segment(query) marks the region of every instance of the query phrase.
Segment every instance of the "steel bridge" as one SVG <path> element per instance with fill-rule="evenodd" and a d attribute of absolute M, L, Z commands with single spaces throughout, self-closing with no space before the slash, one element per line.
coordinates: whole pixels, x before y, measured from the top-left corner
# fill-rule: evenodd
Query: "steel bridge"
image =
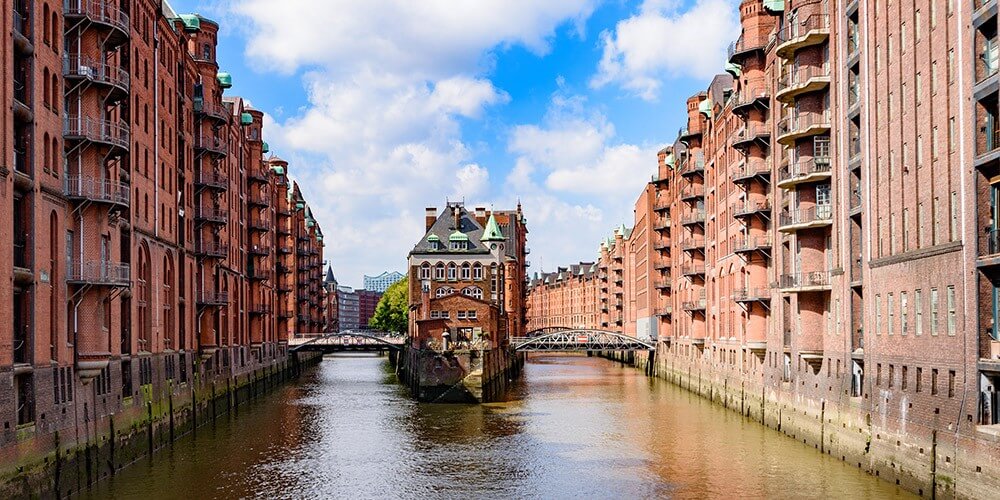
<path fill-rule="evenodd" d="M 342 352 L 368 352 L 401 351 L 405 343 L 405 338 L 391 335 L 385 332 L 369 331 L 346 331 L 344 332 L 312 335 L 300 334 L 289 342 L 291 352 L 321 352 L 325 353 Z"/>
<path fill-rule="evenodd" d="M 600 351 L 642 351 L 655 350 L 656 346 L 650 341 L 629 336 L 616 332 L 592 329 L 555 328 L 542 329 L 530 332 L 527 337 L 511 337 L 511 345 L 516 351 L 525 352 L 577 352 Z"/>

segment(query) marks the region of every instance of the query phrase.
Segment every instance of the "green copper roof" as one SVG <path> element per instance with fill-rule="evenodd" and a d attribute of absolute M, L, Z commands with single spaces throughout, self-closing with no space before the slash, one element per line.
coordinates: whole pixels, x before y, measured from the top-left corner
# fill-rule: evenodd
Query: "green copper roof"
<path fill-rule="evenodd" d="M 264 153 L 269 153 L 269 146 L 267 142 L 265 141 L 263 142 L 262 151 Z"/>
<path fill-rule="evenodd" d="M 432 234 L 427 237 L 427 241 L 430 242 L 436 242 L 440 241 L 440 238 L 436 235 Z"/>
<path fill-rule="evenodd" d="M 737 78 L 741 75 L 742 67 L 739 65 L 731 63 L 725 63 L 725 70 L 732 75 Z"/>
<path fill-rule="evenodd" d="M 306 227 L 310 228 L 315 226 L 315 222 L 313 219 L 309 218 L 308 218 L 305 223 Z"/>
<path fill-rule="evenodd" d="M 705 99 L 700 102 L 699 107 L 699 111 L 705 115 L 710 118 L 712 117 L 712 103 L 711 99 Z"/>
<path fill-rule="evenodd" d="M 481 241 L 487 242 L 488 241 L 504 241 L 505 239 L 493 215 L 491 214 L 486 225 Z"/>
<path fill-rule="evenodd" d="M 665 160 L 665 164 L 671 168 L 675 166 L 676 162 L 676 158 L 673 153 L 671 153 L 666 156 Z"/>
<path fill-rule="evenodd" d="M 285 171 L 284 172 L 284 167 L 278 166 L 272 166 L 271 169 L 273 173 L 280 175 L 284 175 Z"/>
<path fill-rule="evenodd" d="M 232 88 L 232 77 L 230 73 L 224 72 L 217 73 L 217 78 L 221 87 L 224 89 Z"/>
<path fill-rule="evenodd" d="M 763 0 L 763 4 L 764 8 L 770 11 L 775 12 L 780 12 L 784 11 L 784 0 Z"/>
<path fill-rule="evenodd" d="M 295 204 L 297 210 L 301 210 L 305 208 L 305 203 L 303 202 L 297 202 L 296 205 Z"/>
<path fill-rule="evenodd" d="M 196 15 L 192 14 L 182 14 L 178 16 L 184 26 L 184 31 L 189 32 L 196 32 L 200 30 L 201 26 L 201 22 L 200 18 Z"/>
<path fill-rule="evenodd" d="M 249 113 L 243 112 L 245 113 L 241 113 L 241 125 L 246 126 L 251 125 L 253 122 L 253 118 L 251 114 Z"/>
<path fill-rule="evenodd" d="M 454 231 L 449 237 L 449 242 L 470 241 L 467 235 L 459 231 Z"/>
<path fill-rule="evenodd" d="M 318 235 L 317 234 L 316 239 L 318 242 L 322 242 L 323 241 L 323 237 L 322 235 Z"/>

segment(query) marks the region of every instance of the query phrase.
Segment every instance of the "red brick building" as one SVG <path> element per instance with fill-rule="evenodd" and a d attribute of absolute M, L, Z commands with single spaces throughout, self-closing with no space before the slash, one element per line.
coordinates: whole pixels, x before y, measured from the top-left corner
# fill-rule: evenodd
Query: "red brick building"
<path fill-rule="evenodd" d="M 687 101 L 687 122 L 673 143 L 658 154 L 658 170 L 636 204 L 635 226 L 623 243 L 631 272 L 625 285 L 625 325 L 614 321 L 615 299 L 597 298 L 598 307 L 613 311 L 603 327 L 640 335 L 647 317 L 657 318 L 656 368 L 662 376 L 739 408 L 760 421 L 918 493 L 985 497 L 997 489 L 1000 424 L 1000 351 L 997 330 L 1000 247 L 997 243 L 1000 130 L 996 2 L 777 0 L 743 0 L 739 6 L 743 33 L 730 47 L 725 72 Z M 533 282 L 529 325 L 569 326 L 561 309 L 540 305 L 583 281 L 550 277 Z M 604 242 L 600 259 L 615 285 L 615 243 Z M 650 267 L 656 279 L 658 294 L 649 295 Z"/>
<path fill-rule="evenodd" d="M 292 332 L 320 329 L 323 317 L 322 278 L 322 233 L 298 190 L 288 179 L 288 164 L 276 158 L 264 159 L 269 150 L 262 136 L 262 114 L 237 97 L 224 97 L 233 80 L 214 60 L 219 25 L 198 15 L 177 15 L 164 1 L 16 0 L 0 7 L 0 19 L 8 29 L 2 54 L 6 75 L 0 96 L 7 104 L 0 111 L 5 132 L 0 143 L 0 234 L 13 243 L 0 249 L 7 266 L 0 266 L 0 324 L 13 325 L 0 331 L 0 377 L 4 377 L 0 465 L 27 464 L 48 452 L 56 431 L 63 445 L 97 441 L 108 433 L 111 414 L 127 429 L 129 416 L 143 416 L 145 404 L 188 393 L 206 383 L 269 368 L 286 361 L 285 342 Z"/>

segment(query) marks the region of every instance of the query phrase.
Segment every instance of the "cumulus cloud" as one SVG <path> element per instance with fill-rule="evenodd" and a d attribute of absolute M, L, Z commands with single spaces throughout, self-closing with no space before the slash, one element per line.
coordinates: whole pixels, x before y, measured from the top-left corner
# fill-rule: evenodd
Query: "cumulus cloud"
<path fill-rule="evenodd" d="M 332 260 L 340 277 L 356 284 L 362 274 L 403 267 L 405 255 L 422 230 L 424 206 L 440 206 L 445 198 L 484 199 L 489 196 L 489 169 L 475 162 L 472 151 L 462 140 L 461 121 L 480 118 L 487 109 L 507 103 L 510 97 L 487 78 L 496 51 L 519 45 L 540 56 L 546 54 L 557 28 L 570 24 L 580 33 L 597 0 L 480 0 L 476 2 L 380 0 L 365 1 L 283 0 L 277 9 L 273 0 L 228 1 L 225 8 L 245 30 L 247 60 L 262 73 L 302 74 L 309 104 L 300 110 L 282 110 L 266 117 L 265 130 L 274 150 L 290 161 L 290 172 L 301 185 L 327 236 L 326 257 Z"/>
<path fill-rule="evenodd" d="M 646 100 L 655 100 L 665 78 L 684 76 L 707 79 L 719 71 L 725 60 L 726 48 L 741 33 L 736 0 L 698 0 L 686 10 L 675 0 L 645 0 L 636 15 L 618 22 L 614 29 L 600 34 L 603 54 L 590 85 L 597 88 L 613 83 Z"/>

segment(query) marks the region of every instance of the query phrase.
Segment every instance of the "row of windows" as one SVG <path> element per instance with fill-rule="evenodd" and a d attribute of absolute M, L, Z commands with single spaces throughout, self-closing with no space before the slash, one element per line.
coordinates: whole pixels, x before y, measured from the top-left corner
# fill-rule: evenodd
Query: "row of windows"
<path fill-rule="evenodd" d="M 894 364 L 888 364 L 887 388 L 892 389 L 896 387 L 897 383 L 896 377 L 899 376 L 898 384 L 901 391 L 909 391 L 910 373 L 909 366 L 900 366 L 898 372 Z M 930 378 L 930 391 L 931 395 L 939 395 L 939 370 L 936 368 L 932 368 Z M 923 382 L 923 367 L 916 367 L 913 379 L 915 392 L 920 393 L 924 391 Z M 951 398 L 955 396 L 956 371 L 952 370 L 948 370 L 947 397 Z M 875 386 L 882 387 L 883 380 L 883 365 L 879 362 L 876 367 L 876 377 Z"/>
<path fill-rule="evenodd" d="M 456 312 L 456 319 L 477 319 L 477 311 L 473 310 L 461 310 Z M 430 313 L 430 317 L 433 319 L 450 319 L 450 311 L 442 311 L 432 310 Z"/>
<path fill-rule="evenodd" d="M 463 295 L 482 300 L 484 295 L 483 291 L 480 287 L 470 286 L 462 289 L 461 293 Z M 450 287 L 444 286 L 437 289 L 434 295 L 439 298 L 454 294 L 455 290 Z"/>
<path fill-rule="evenodd" d="M 434 268 L 434 280 L 455 280 L 459 279 L 468 280 L 479 280 L 483 279 L 483 265 L 477 262 L 472 265 L 465 263 L 458 267 L 455 263 L 451 263 L 446 266 L 442 263 L 438 263 Z M 421 265 L 420 274 L 421 279 L 426 280 L 431 279 L 431 267 L 429 263 L 425 263 Z M 496 273 L 496 264 L 492 264 L 491 269 L 492 275 Z"/>
<path fill-rule="evenodd" d="M 875 334 L 879 335 L 884 332 L 890 335 L 896 334 L 898 325 L 900 335 L 904 336 L 910 334 L 911 320 L 911 312 L 913 316 L 913 333 L 918 336 L 923 334 L 925 325 L 924 316 L 924 294 L 922 289 L 916 289 L 911 294 L 907 291 L 898 292 L 898 307 L 895 293 L 887 293 L 884 304 L 886 318 L 883 317 L 883 301 L 880 293 L 875 296 Z M 947 334 L 952 336 L 956 334 L 957 326 L 957 315 L 956 292 L 954 286 L 947 286 L 945 295 L 946 323 L 944 327 Z M 939 290 L 934 286 L 929 293 L 929 326 L 931 335 L 938 335 L 941 330 L 939 313 L 940 309 L 940 303 Z M 898 313 L 898 322 L 896 317 Z"/>

